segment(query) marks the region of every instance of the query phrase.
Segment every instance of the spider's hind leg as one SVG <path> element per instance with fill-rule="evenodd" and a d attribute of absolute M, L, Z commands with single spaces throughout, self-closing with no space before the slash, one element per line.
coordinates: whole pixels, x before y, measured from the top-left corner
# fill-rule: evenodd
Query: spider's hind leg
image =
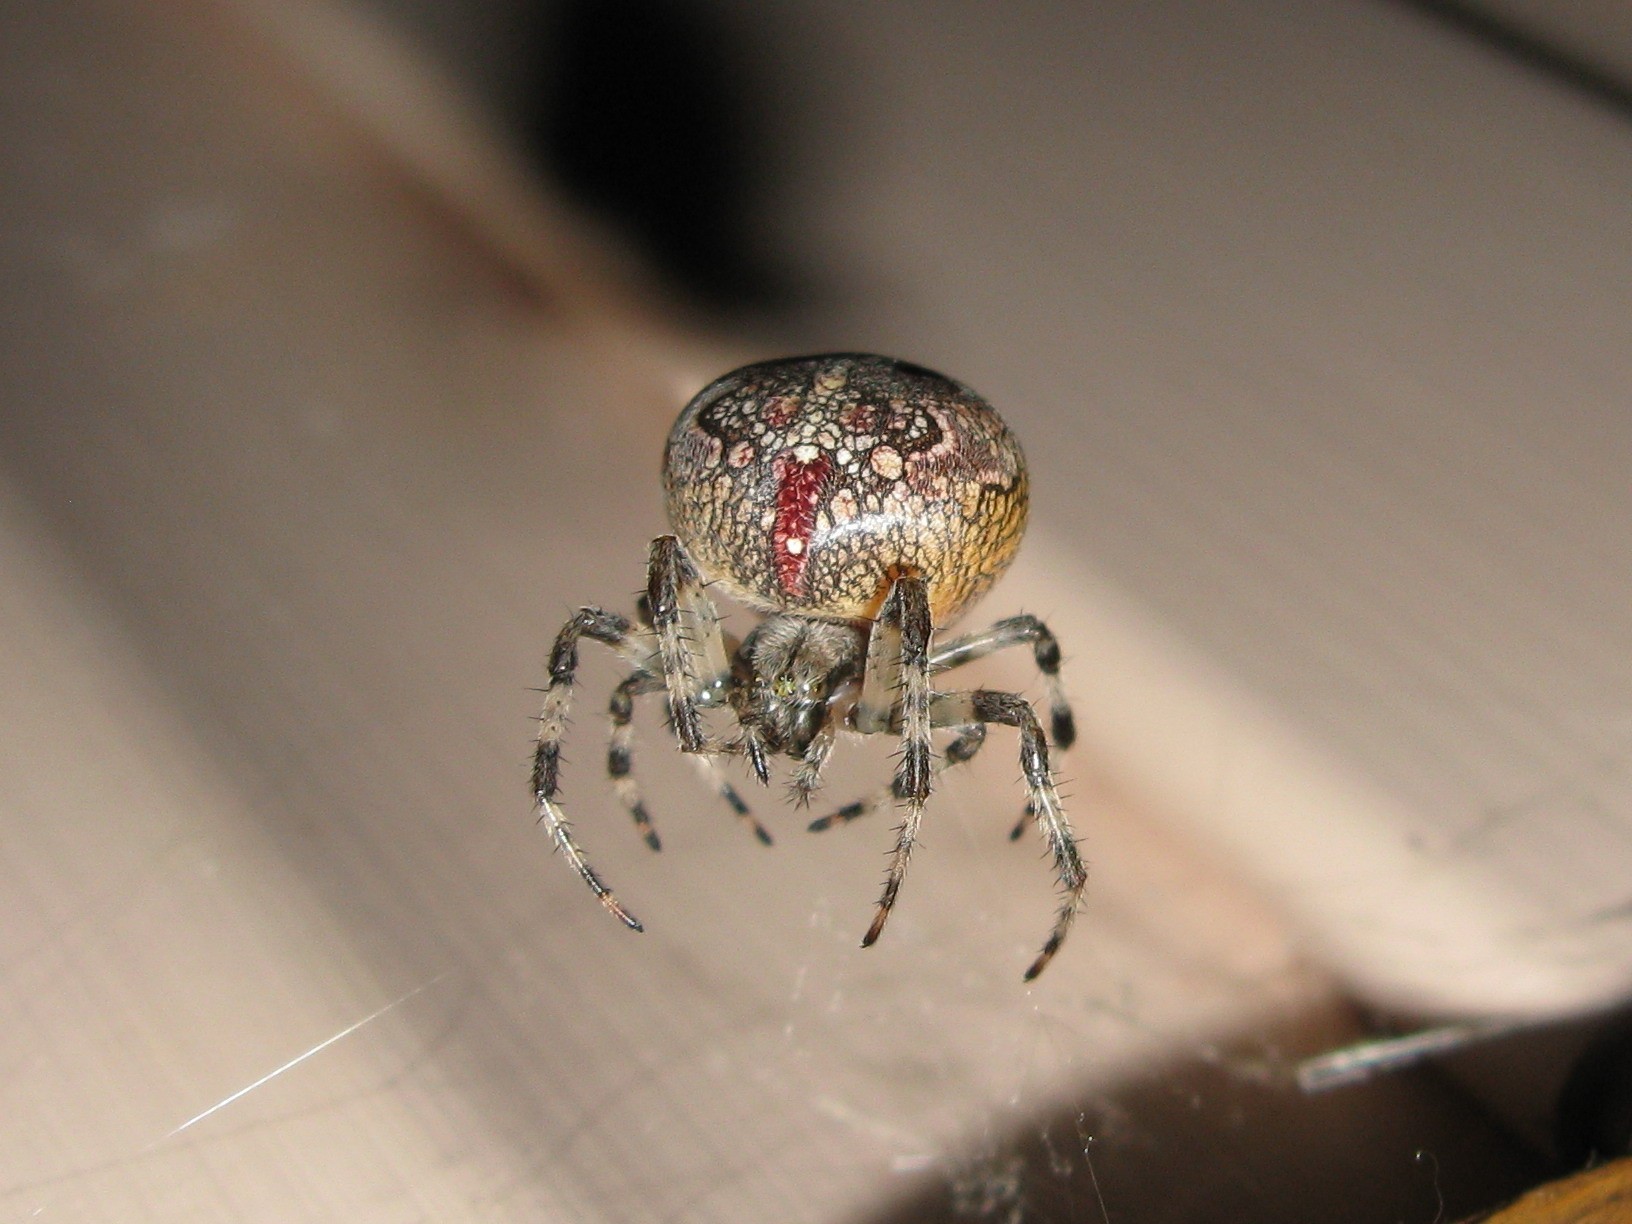
<path fill-rule="evenodd" d="M 871 794 L 812 821 L 807 828 L 812 832 L 818 832 L 862 818 L 891 802 L 903 799 L 892 782 Z M 935 776 L 937 780 L 949 767 L 970 762 L 984 744 L 987 734 L 986 726 L 978 723 L 955 729 L 958 733 L 945 747 L 941 760 L 935 762 Z"/>
<path fill-rule="evenodd" d="M 756 817 L 749 806 L 722 772 L 713 754 L 703 754 L 696 758 L 697 764 L 716 792 L 730 808 L 735 816 L 743 823 L 761 844 L 768 846 L 773 844 L 772 836 Z"/>
<path fill-rule="evenodd" d="M 660 689 L 663 682 L 648 672 L 637 669 L 614 688 L 609 709 L 611 727 L 607 755 L 607 769 L 617 796 L 631 816 L 644 841 L 654 851 L 662 850 L 661 843 L 645 806 L 638 783 L 632 773 L 633 719 L 634 700 L 637 696 Z"/>

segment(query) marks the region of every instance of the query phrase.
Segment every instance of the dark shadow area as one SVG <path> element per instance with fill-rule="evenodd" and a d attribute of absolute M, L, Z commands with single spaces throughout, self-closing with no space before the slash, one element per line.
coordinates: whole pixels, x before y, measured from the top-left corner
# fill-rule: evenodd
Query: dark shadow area
<path fill-rule="evenodd" d="M 1632 120 L 1632 84 L 1572 50 L 1553 44 L 1512 20 L 1462 0 L 1391 0 L 1404 7 L 1415 10 L 1467 36 L 1484 43 L 1526 68 L 1584 95 L 1627 120 Z"/>
<path fill-rule="evenodd" d="M 756 221 L 767 194 L 771 148 L 792 136 L 772 128 L 790 121 L 763 78 L 764 60 L 745 32 L 735 28 L 719 13 L 681 0 L 568 0 L 559 6 L 545 38 L 549 53 L 535 110 L 526 120 L 538 155 L 572 198 L 609 218 L 672 284 L 704 308 L 727 315 L 790 308 L 803 296 L 791 271 L 772 267 L 755 245 Z"/>
<path fill-rule="evenodd" d="M 879 1224 L 935 1224 L 974 1220 L 1044 1224 L 1300 1224 L 1349 1221 L 1441 1224 L 1499 1205 L 1556 1172 L 1551 1161 L 1516 1138 L 1484 1109 L 1432 1068 L 1416 1069 L 1311 1097 L 1290 1084 L 1284 1059 L 1247 1055 L 1165 1065 L 1141 1081 L 1027 1124 L 1024 1131 L 1001 1137 L 946 1176 L 936 1190 L 875 1216 Z M 1281 1047 L 1314 1052 L 1325 1046 L 1302 1025 Z"/>
<path fill-rule="evenodd" d="M 1571 1169 L 1622 1156 L 1632 1156 L 1632 1020 L 1624 1016 L 1609 1024 L 1591 1040 L 1573 1066 L 1561 1092 L 1557 1109 L 1556 1140 L 1561 1159 Z"/>

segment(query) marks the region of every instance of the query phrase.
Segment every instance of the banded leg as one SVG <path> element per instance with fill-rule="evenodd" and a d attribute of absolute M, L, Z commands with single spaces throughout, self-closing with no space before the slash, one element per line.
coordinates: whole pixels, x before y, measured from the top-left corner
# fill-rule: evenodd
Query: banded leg
<path fill-rule="evenodd" d="M 934 723 L 961 726 L 975 721 L 1013 726 L 1019 731 L 1021 765 L 1026 785 L 1029 809 L 1054 858 L 1057 877 L 1064 894 L 1053 928 L 1040 953 L 1023 976 L 1032 981 L 1058 952 L 1079 909 L 1088 877 L 1071 827 L 1059 799 L 1050 771 L 1047 742 L 1031 704 L 1018 694 L 981 689 L 936 695 L 931 712 Z"/>
<path fill-rule="evenodd" d="M 898 801 L 905 797 L 897 793 L 893 782 L 863 799 L 849 804 L 811 822 L 808 827 L 809 832 L 820 832 L 837 825 L 845 824 L 870 814 L 893 800 Z M 952 766 L 966 763 L 974 757 L 985 741 L 988 732 L 983 724 L 975 724 L 958 729 L 959 734 L 947 744 L 941 760 L 935 763 L 936 780 Z"/>
<path fill-rule="evenodd" d="M 1035 662 L 1043 678 L 1050 707 L 1052 743 L 1059 749 L 1070 748 L 1076 737 L 1074 717 L 1065 697 L 1060 677 L 1061 652 L 1056 638 L 1043 622 L 1034 616 L 1026 614 L 1001 620 L 984 630 L 958 637 L 937 648 L 931 656 L 931 672 L 937 673 L 966 664 L 1008 647 L 1026 644 L 1032 645 Z"/>
<path fill-rule="evenodd" d="M 619 798 L 631 815 L 638 831 L 652 850 L 661 850 L 661 843 L 644 804 L 639 785 L 632 773 L 633 716 L 634 698 L 664 689 L 664 682 L 652 672 L 642 669 L 633 673 L 617 686 L 611 698 L 611 733 L 608 750 L 608 770 Z M 736 815 L 763 844 L 771 844 L 771 836 L 755 817 L 738 792 L 722 774 L 711 755 L 703 754 L 695 759 L 716 791 Z"/>
<path fill-rule="evenodd" d="M 753 814 L 751 809 L 720 769 L 714 756 L 707 753 L 696 758 L 697 764 L 717 793 L 731 809 L 733 813 L 753 834 L 760 843 L 768 846 L 773 844 L 772 836 Z"/>
<path fill-rule="evenodd" d="M 875 709 L 887 699 L 893 707 L 895 694 L 880 695 L 874 687 L 878 677 L 894 672 L 898 677 L 902 747 L 893 785 L 905 808 L 875 916 L 861 943 L 864 948 L 878 940 L 895 902 L 914 847 L 934 774 L 930 727 L 929 647 L 931 626 L 927 588 L 922 579 L 905 575 L 894 581 L 870 638 L 859 709 Z"/>
<path fill-rule="evenodd" d="M 683 752 L 700 753 L 720 751 L 705 735 L 699 709 L 723 704 L 729 694 L 730 672 L 718 612 L 704 589 L 699 575 L 675 536 L 659 536 L 651 543 L 646 601 L 668 692 L 671 721 Z"/>
<path fill-rule="evenodd" d="M 819 832 L 866 817 L 891 802 L 902 800 L 893 783 L 880 788 L 864 798 L 845 805 L 810 822 L 806 831 Z M 987 732 L 983 723 L 959 729 L 959 733 L 945 748 L 942 760 L 936 763 L 935 776 L 937 781 L 952 766 L 969 762 L 984 744 Z M 1035 814 L 1029 801 L 1007 836 L 1010 841 L 1019 841 Z M 801 803 L 809 799 L 801 795 Z"/>
<path fill-rule="evenodd" d="M 633 930 L 643 930 L 641 923 L 619 904 L 611 890 L 587 862 L 558 803 L 560 747 L 567 720 L 578 661 L 577 643 L 582 636 L 601 642 L 629 662 L 638 666 L 638 651 L 629 636 L 630 623 L 620 615 L 585 606 L 565 624 L 555 640 L 549 663 L 550 680 L 544 692 L 532 772 L 532 786 L 540 823 L 546 826 L 553 842 L 608 911 Z"/>
<path fill-rule="evenodd" d="M 634 699 L 638 696 L 662 689 L 662 681 L 648 672 L 641 670 L 632 673 L 613 690 L 609 710 L 611 727 L 608 746 L 607 767 L 615 793 L 631 816 L 639 833 L 653 851 L 661 851 L 661 842 L 644 804 L 639 785 L 632 773 L 633 719 Z"/>

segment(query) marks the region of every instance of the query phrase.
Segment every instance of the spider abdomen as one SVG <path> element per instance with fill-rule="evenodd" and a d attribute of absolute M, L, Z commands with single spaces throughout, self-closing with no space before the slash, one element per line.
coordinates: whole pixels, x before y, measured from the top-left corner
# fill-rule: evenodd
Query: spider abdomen
<path fill-rule="evenodd" d="M 1019 444 L 992 407 L 967 387 L 923 368 L 870 354 L 837 354 L 765 362 L 736 370 L 706 387 L 683 409 L 670 434 L 663 468 L 671 528 L 704 575 L 753 608 L 841 619 L 874 618 L 893 578 L 908 573 L 925 579 L 935 624 L 947 624 L 991 586 L 1013 560 L 1024 530 L 1028 505 L 1028 474 Z"/>

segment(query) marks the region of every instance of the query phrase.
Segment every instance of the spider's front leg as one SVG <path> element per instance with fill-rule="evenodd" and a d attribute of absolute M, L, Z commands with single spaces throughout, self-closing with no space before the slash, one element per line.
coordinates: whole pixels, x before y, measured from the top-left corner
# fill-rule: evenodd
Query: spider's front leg
<path fill-rule="evenodd" d="M 865 733 L 889 729 L 893 714 L 898 708 L 903 746 L 891 790 L 906 805 L 875 917 L 861 944 L 864 948 L 876 942 L 895 903 L 916 839 L 934 774 L 930 727 L 929 647 L 931 624 L 927 587 L 921 577 L 903 576 L 894 581 L 870 635 L 861 695 L 855 708 L 855 728 Z"/>
<path fill-rule="evenodd" d="M 969 633 L 934 647 L 929 662 L 931 677 L 1012 646 L 1029 644 L 1047 691 L 1050 710 L 1050 739 L 1055 748 L 1068 749 L 1076 739 L 1075 721 L 1060 680 L 1061 652 L 1056 638 L 1042 621 L 1032 615 L 1024 614 L 1002 620 L 984 630 Z M 885 788 L 874 794 L 849 804 L 811 822 L 808 831 L 817 832 L 867 816 L 894 796 L 893 788 Z M 970 761 L 983 745 L 986 733 L 984 723 L 953 727 L 959 734 L 947 744 L 937 775 L 945 768 Z M 1017 840 L 1035 814 L 1029 803 L 1010 833 L 1011 840 Z M 937 719 L 935 727 L 949 725 Z M 886 724 L 876 721 L 877 730 Z"/>
<path fill-rule="evenodd" d="M 656 537 L 651 545 L 648 575 L 647 601 L 652 627 L 657 637 L 658 655 L 668 692 L 671 721 L 682 750 L 688 753 L 714 753 L 722 750 L 705 735 L 700 709 L 724 704 L 729 694 L 730 670 L 716 608 L 703 587 L 699 573 L 674 535 Z"/>
<path fill-rule="evenodd" d="M 762 844 L 771 845 L 772 838 L 709 758 L 728 749 L 706 736 L 700 710 L 730 705 L 732 675 L 718 611 L 703 586 L 700 575 L 675 536 L 658 536 L 651 544 L 647 588 L 642 610 L 657 638 L 657 658 L 669 696 L 670 721 L 683 752 L 702 755 L 704 767 L 719 794 Z M 762 748 L 756 756 L 751 742 L 746 749 L 761 783 L 769 779 Z"/>

